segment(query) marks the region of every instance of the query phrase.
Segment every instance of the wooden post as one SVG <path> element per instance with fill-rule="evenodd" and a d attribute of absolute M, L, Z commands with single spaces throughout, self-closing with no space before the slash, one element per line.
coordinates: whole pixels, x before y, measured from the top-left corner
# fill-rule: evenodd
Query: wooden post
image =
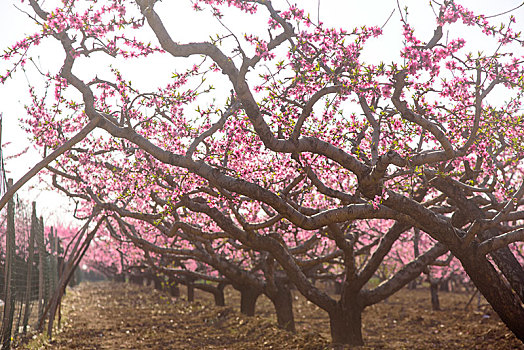
<path fill-rule="evenodd" d="M 39 325 L 41 319 L 43 316 L 45 303 L 44 299 L 45 293 L 45 280 L 44 276 L 46 265 L 46 258 L 45 260 L 46 252 L 44 243 L 43 220 L 38 220 L 37 227 L 37 233 L 36 238 L 39 256 L 39 282 L 38 305 L 38 315 Z M 44 328 L 39 328 L 40 332 Z"/>
<path fill-rule="evenodd" d="M 15 250 L 15 225 L 14 218 L 15 214 L 14 201 L 12 197 L 8 202 L 7 213 L 7 223 L 6 246 L 6 259 L 4 267 L 5 269 L 5 303 L 1 334 L 2 344 L 2 350 L 11 348 L 11 340 L 12 326 L 14 314 L 13 282 L 12 280 L 13 274 L 13 262 Z M 13 185 L 13 180 L 9 178 L 8 185 L 9 187 Z"/>
<path fill-rule="evenodd" d="M 49 277 L 50 281 L 49 290 L 49 295 L 53 294 L 56 287 L 57 281 L 57 268 L 56 251 L 56 247 L 57 235 L 55 230 L 51 227 L 49 238 L 51 252 L 50 257 L 50 262 L 49 266 L 50 270 Z"/>
<path fill-rule="evenodd" d="M 32 202 L 32 207 L 31 224 L 29 241 L 28 250 L 28 268 L 26 284 L 25 305 L 25 309 L 23 321 L 23 333 L 26 334 L 30 313 L 30 308 L 32 289 L 32 279 L 34 259 L 34 250 L 35 238 L 36 232 L 38 228 L 38 221 L 36 213 L 36 202 Z"/>
<path fill-rule="evenodd" d="M 56 229 L 53 231 L 55 232 L 54 249 L 54 269 L 53 273 L 54 275 L 55 283 L 54 288 L 55 286 L 55 289 L 58 284 L 59 272 L 58 260 L 59 250 L 59 242 L 58 233 Z"/>

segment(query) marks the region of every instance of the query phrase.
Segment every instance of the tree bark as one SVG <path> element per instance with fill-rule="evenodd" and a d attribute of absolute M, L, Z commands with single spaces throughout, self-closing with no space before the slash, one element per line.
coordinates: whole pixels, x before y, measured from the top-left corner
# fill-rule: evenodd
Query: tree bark
<path fill-rule="evenodd" d="M 180 290 L 178 286 L 179 285 L 171 285 L 169 291 L 170 291 L 170 295 L 174 297 L 180 297 Z"/>
<path fill-rule="evenodd" d="M 170 278 L 168 284 L 169 282 L 169 292 L 172 297 L 177 297 L 177 299 L 180 295 L 180 290 L 178 286 L 178 283 L 172 278 Z"/>
<path fill-rule="evenodd" d="M 438 293 L 439 285 L 438 281 L 437 281 L 430 279 L 430 286 L 431 300 L 432 310 L 435 311 L 440 311 L 440 306 Z"/>
<path fill-rule="evenodd" d="M 436 177 L 433 182 L 439 190 L 451 198 L 455 201 L 460 210 L 455 217 L 460 217 L 459 223 L 455 223 L 454 226 L 459 227 L 463 226 L 467 222 L 472 222 L 475 220 L 485 218 L 485 213 L 467 197 L 463 190 L 454 185 L 449 178 L 441 177 Z M 522 302 L 524 302 L 524 269 L 507 246 L 490 253 L 494 261 Z M 478 233 L 478 237 L 483 241 L 501 235 L 497 227 L 486 230 L 482 230 Z"/>
<path fill-rule="evenodd" d="M 248 316 L 254 316 L 255 310 L 256 302 L 261 293 L 261 292 L 255 289 L 248 286 L 238 289 L 241 294 L 241 313 L 242 313 Z"/>
<path fill-rule="evenodd" d="M 473 254 L 469 250 L 461 254 L 454 254 L 459 258 L 465 270 L 478 289 L 497 313 L 506 325 L 515 335 L 519 339 L 524 342 L 524 310 L 519 297 L 515 294 L 511 288 L 493 267 L 486 257 Z"/>
<path fill-rule="evenodd" d="M 451 282 L 451 276 L 440 281 L 439 286 L 439 291 L 446 292 L 450 292 L 451 290 L 450 286 Z"/>
<path fill-rule="evenodd" d="M 125 274 L 123 273 L 119 274 L 116 274 L 114 277 L 114 281 L 117 282 L 124 283 L 125 281 Z"/>
<path fill-rule="evenodd" d="M 417 258 L 420 254 L 419 246 L 420 238 L 420 229 L 416 228 L 413 229 L 414 234 L 413 239 L 413 247 L 414 257 Z M 413 279 L 408 285 L 408 289 L 412 290 L 416 289 L 418 283 L 417 279 Z"/>
<path fill-rule="evenodd" d="M 490 254 L 493 259 L 499 268 L 510 284 L 513 289 L 517 294 L 522 302 L 524 303 L 524 270 L 523 268 L 508 247 L 505 247 L 491 253 Z"/>
<path fill-rule="evenodd" d="M 296 331 L 294 319 L 293 306 L 293 298 L 288 284 L 282 282 L 280 283 L 277 282 L 277 293 L 270 298 L 275 308 L 276 313 L 277 317 L 278 326 L 281 328 L 291 332 L 295 332 Z"/>
<path fill-rule="evenodd" d="M 215 305 L 218 306 L 225 306 L 225 298 L 223 290 L 217 290 L 217 292 L 212 294 L 215 296 L 214 297 Z"/>
<path fill-rule="evenodd" d="M 221 283 L 218 284 L 218 286 L 214 286 L 209 284 L 201 283 L 196 283 L 192 285 L 196 288 L 206 292 L 211 293 L 214 297 L 215 305 L 218 306 L 225 306 L 225 302 L 224 291 L 225 284 Z"/>
<path fill-rule="evenodd" d="M 218 306 L 225 306 L 225 302 L 224 289 L 226 285 L 227 284 L 221 283 L 219 283 L 217 287 L 216 286 L 217 292 L 212 295 L 214 295 L 215 305 Z"/>
<path fill-rule="evenodd" d="M 130 274 L 129 277 L 129 282 L 142 286 L 143 286 L 144 282 L 144 277 L 141 275 Z"/>
<path fill-rule="evenodd" d="M 160 291 L 162 291 L 163 290 L 162 279 L 160 276 L 154 275 L 153 274 L 154 289 Z"/>
<path fill-rule="evenodd" d="M 193 302 L 194 300 L 194 287 L 192 282 L 187 282 L 187 299 L 189 302 Z"/>
<path fill-rule="evenodd" d="M 339 302 L 337 308 L 329 312 L 331 337 L 334 344 L 341 344 L 353 346 L 359 346 L 364 345 L 362 334 L 362 308 L 355 304 L 342 306 L 342 303 Z"/>

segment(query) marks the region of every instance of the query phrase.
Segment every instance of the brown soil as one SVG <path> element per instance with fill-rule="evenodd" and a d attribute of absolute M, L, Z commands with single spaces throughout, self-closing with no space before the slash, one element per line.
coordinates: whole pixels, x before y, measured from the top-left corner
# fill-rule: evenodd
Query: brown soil
<path fill-rule="evenodd" d="M 298 331 L 295 335 L 277 328 L 271 303 L 265 297 L 259 298 L 256 317 L 243 316 L 237 311 L 239 296 L 233 289 L 226 289 L 226 307 L 214 307 L 208 294 L 197 294 L 198 302 L 190 303 L 181 298 L 175 299 L 148 287 L 109 282 L 85 283 L 69 291 L 64 301 L 62 327 L 53 340 L 38 347 L 44 349 L 329 349 L 329 323 L 325 313 L 295 293 L 295 315 Z M 426 288 L 413 291 L 404 289 L 384 302 L 366 309 L 363 319 L 363 330 L 366 346 L 356 349 L 524 349 L 524 345 L 506 328 L 487 305 L 478 310 L 463 310 L 470 295 L 454 293 L 440 293 L 442 311 L 430 311 L 429 292 Z"/>

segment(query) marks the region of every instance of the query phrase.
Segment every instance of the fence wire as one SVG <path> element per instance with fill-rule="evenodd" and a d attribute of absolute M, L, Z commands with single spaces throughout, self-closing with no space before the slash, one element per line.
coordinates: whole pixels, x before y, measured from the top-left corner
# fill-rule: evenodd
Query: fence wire
<path fill-rule="evenodd" d="M 53 230 L 45 234 L 43 219 L 37 217 L 35 203 L 33 203 L 32 210 L 28 210 L 27 205 L 15 198 L 8 203 L 8 208 L 1 213 L 0 238 L 0 310 L 2 315 L 0 333 L 1 349 L 10 349 L 13 340 L 20 340 L 39 328 L 45 309 L 56 286 L 58 278 L 58 264 L 57 253 L 59 249 L 60 242 Z"/>

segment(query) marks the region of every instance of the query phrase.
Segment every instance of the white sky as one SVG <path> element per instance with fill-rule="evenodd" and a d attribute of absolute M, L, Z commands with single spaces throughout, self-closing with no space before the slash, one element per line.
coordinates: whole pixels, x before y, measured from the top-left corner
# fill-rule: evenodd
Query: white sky
<path fill-rule="evenodd" d="M 363 61 L 390 61 L 389 57 L 396 57 L 401 46 L 399 13 L 396 0 L 320 0 L 320 13 L 317 12 L 318 0 L 300 0 L 299 5 L 311 13 L 311 18 L 316 22 L 318 14 L 326 25 L 348 29 L 363 25 L 371 25 L 382 26 L 395 8 L 395 12 L 385 28 L 385 33 L 381 39 L 372 41 L 364 53 Z M 25 117 L 24 105 L 30 100 L 27 91 L 28 79 L 35 84 L 37 80 L 33 76 L 27 77 L 20 71 L 4 85 L 0 85 L 0 111 L 3 115 L 2 144 L 11 143 L 3 148 L 6 156 L 14 155 L 29 146 L 29 151 L 22 156 L 8 161 L 6 165 L 10 177 L 16 180 L 41 159 L 38 153 L 31 147 L 28 137 L 20 127 L 20 119 Z M 219 27 L 216 21 L 210 17 L 195 17 L 187 4 L 184 9 L 172 9 L 173 0 L 166 0 L 156 4 L 156 8 L 174 39 L 181 42 L 205 40 Z M 16 9 L 15 5 L 23 9 L 27 9 L 27 1 L 21 4 L 19 0 L 0 0 L 0 46 L 2 50 L 24 37 L 24 34 L 31 34 L 36 29 L 27 15 Z M 37 200 L 39 212 L 52 221 L 69 221 L 64 214 L 68 207 L 67 200 L 59 195 L 41 190 L 44 186 L 35 178 L 18 193 L 27 200 Z M 399 0 L 401 7 L 409 6 L 409 22 L 415 27 L 417 36 L 422 40 L 430 39 L 435 27 L 432 13 L 427 1 L 417 0 Z M 158 79 L 163 76 L 169 78 L 170 74 L 162 75 L 175 70 L 180 61 L 165 56 L 160 63 L 142 65 L 130 64 L 123 70 L 128 73 L 141 72 L 137 78 L 142 85 L 154 82 L 158 86 Z M 477 13 L 493 15 L 509 10 L 521 4 L 522 0 L 469 0 L 457 2 Z M 59 46 L 47 45 L 32 55 L 36 62 L 44 69 L 56 72 L 63 60 L 63 54 Z M 257 25 L 261 25 L 262 33 L 266 33 L 265 20 L 258 20 L 248 17 L 249 21 L 237 16 L 230 18 L 223 19 L 233 31 L 253 30 Z M 75 67 L 78 74 L 86 79 L 93 78 L 93 63 L 84 69 L 79 61 Z M 518 19 L 514 29 L 524 31 L 524 6 L 511 13 Z M 275 0 L 273 5 L 278 9 L 286 8 L 285 1 Z M 507 22 L 508 15 L 491 19 L 494 23 Z M 473 37 L 470 49 L 484 44 Z M 43 1 L 43 7 L 48 10 L 52 0 Z M 4 72 L 7 67 L 5 62 L 0 62 L 0 69 Z M 153 76 L 159 78 L 149 79 Z"/>

